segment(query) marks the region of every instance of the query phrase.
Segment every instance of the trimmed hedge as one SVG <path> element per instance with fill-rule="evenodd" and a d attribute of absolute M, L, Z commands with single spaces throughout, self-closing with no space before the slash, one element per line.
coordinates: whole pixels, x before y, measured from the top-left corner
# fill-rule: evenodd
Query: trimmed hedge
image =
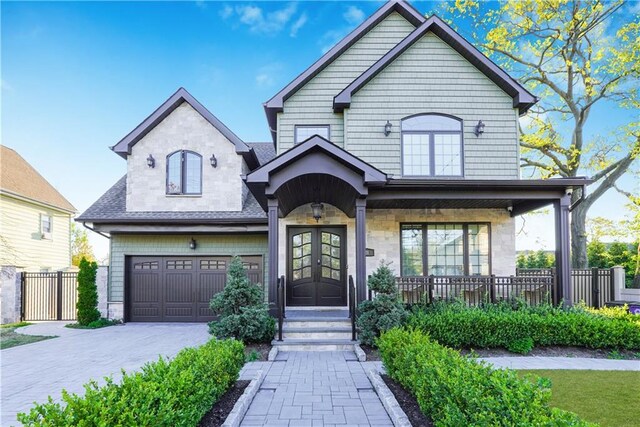
<path fill-rule="evenodd" d="M 551 394 L 549 380 L 540 379 L 521 379 L 513 370 L 494 370 L 488 365 L 460 355 L 457 351 L 441 346 L 420 331 L 403 329 L 394 329 L 381 335 L 378 344 L 387 374 L 415 396 L 422 411 L 439 427 L 482 426 L 596 426 L 579 419 L 575 414 L 549 407 Z"/>
<path fill-rule="evenodd" d="M 501 347 L 527 354 L 530 342 L 533 346 L 574 346 L 590 348 L 640 350 L 640 316 L 629 314 L 625 308 L 619 307 L 596 310 L 582 307 L 566 309 L 549 306 L 525 306 L 514 308 L 508 304 L 471 307 L 456 303 L 436 303 L 427 307 L 414 308 L 407 325 L 427 333 L 440 344 L 456 348 L 494 348 Z"/>
<path fill-rule="evenodd" d="M 183 349 L 173 360 L 163 359 L 145 364 L 140 372 L 125 374 L 118 385 L 109 377 L 105 386 L 99 386 L 94 380 L 86 384 L 84 396 L 62 392 L 63 404 L 54 403 L 50 396 L 47 403 L 36 405 L 28 414 L 20 413 L 17 419 L 26 426 L 184 426 L 195 426 L 212 406 L 238 378 L 239 372 L 244 363 L 244 345 L 236 340 L 219 341 L 212 340 L 200 347 Z"/>

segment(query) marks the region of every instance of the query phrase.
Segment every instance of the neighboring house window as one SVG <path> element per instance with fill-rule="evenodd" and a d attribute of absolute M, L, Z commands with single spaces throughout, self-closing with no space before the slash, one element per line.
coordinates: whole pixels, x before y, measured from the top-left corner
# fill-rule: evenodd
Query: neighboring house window
<path fill-rule="evenodd" d="M 330 125 L 295 125 L 295 136 L 294 143 L 297 144 L 306 140 L 315 135 L 318 135 L 326 139 L 330 139 Z"/>
<path fill-rule="evenodd" d="M 190 151 L 183 150 L 172 153 L 167 157 L 167 173 L 166 190 L 167 194 L 201 194 L 202 188 L 202 157 L 198 154 Z"/>
<path fill-rule="evenodd" d="M 489 275 L 491 270 L 490 265 L 490 226 L 486 223 L 446 223 L 442 224 L 401 224 L 401 260 L 403 276 L 421 276 L 425 275 L 446 276 L 471 275 Z"/>
<path fill-rule="evenodd" d="M 50 215 L 46 214 L 41 214 L 40 219 L 40 226 L 42 237 L 43 238 L 50 239 L 51 237 L 52 225 L 52 220 Z"/>
<path fill-rule="evenodd" d="M 420 114 L 403 119 L 401 123 L 403 158 L 403 176 L 462 176 L 463 155 L 462 140 L 462 121 L 456 118 L 439 114 Z"/>

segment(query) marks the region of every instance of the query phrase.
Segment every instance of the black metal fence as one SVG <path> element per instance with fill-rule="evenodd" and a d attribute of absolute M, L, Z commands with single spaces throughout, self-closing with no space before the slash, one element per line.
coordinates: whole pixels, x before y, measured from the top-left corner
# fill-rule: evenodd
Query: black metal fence
<path fill-rule="evenodd" d="M 21 316 L 24 321 L 58 320 L 76 320 L 77 286 L 77 272 L 60 272 L 30 273 L 22 273 L 22 311 Z"/>

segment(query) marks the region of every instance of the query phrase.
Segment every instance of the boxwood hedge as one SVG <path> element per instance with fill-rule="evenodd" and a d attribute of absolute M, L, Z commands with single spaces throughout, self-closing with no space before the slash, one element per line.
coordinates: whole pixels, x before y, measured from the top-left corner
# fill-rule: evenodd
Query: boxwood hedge
<path fill-rule="evenodd" d="M 551 394 L 549 381 L 542 379 L 522 379 L 512 370 L 495 370 L 485 364 L 460 355 L 457 351 L 441 346 L 419 330 L 393 329 L 381 335 L 378 341 L 381 356 L 388 374 L 416 397 L 421 410 L 439 427 L 482 426 L 594 426 L 579 419 L 575 414 L 549 407 L 549 401 Z"/>
<path fill-rule="evenodd" d="M 50 396 L 48 402 L 36 405 L 30 412 L 18 414 L 18 421 L 28 426 L 195 426 L 212 406 L 237 379 L 244 360 L 244 345 L 237 340 L 212 340 L 200 347 L 183 349 L 173 360 L 161 358 L 155 362 L 147 363 L 140 372 L 124 373 L 121 381 L 117 383 L 110 379 L 101 387 L 94 380 L 86 384 L 84 396 L 62 392 L 62 403 L 54 402 Z"/>
<path fill-rule="evenodd" d="M 640 350 L 640 316 L 629 314 L 625 308 L 608 308 L 597 310 L 578 306 L 567 309 L 549 306 L 527 306 L 515 307 L 505 304 L 480 307 L 468 307 L 462 304 L 450 303 L 436 303 L 427 307 L 414 308 L 407 324 L 428 334 L 440 344 L 456 348 L 493 348 L 500 347 L 526 353 L 530 343 L 534 346 L 574 346 L 590 348 Z"/>

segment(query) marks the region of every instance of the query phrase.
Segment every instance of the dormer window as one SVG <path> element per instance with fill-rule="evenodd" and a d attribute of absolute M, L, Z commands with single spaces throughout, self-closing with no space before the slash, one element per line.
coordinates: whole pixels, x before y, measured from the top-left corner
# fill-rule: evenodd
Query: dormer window
<path fill-rule="evenodd" d="M 198 154 L 194 152 L 185 150 L 179 150 L 167 156 L 167 167 L 166 194 L 176 195 L 185 194 L 202 194 L 202 157 Z"/>
<path fill-rule="evenodd" d="M 328 140 L 330 139 L 330 125 L 296 125 L 295 128 L 294 143 L 297 144 L 302 142 L 306 140 L 315 135 L 320 136 Z"/>
<path fill-rule="evenodd" d="M 454 177 L 463 175 L 462 121 L 454 117 L 435 113 L 433 114 L 421 114 L 408 117 L 402 120 L 401 125 L 403 154 L 402 159 L 404 176 L 439 177 Z"/>

